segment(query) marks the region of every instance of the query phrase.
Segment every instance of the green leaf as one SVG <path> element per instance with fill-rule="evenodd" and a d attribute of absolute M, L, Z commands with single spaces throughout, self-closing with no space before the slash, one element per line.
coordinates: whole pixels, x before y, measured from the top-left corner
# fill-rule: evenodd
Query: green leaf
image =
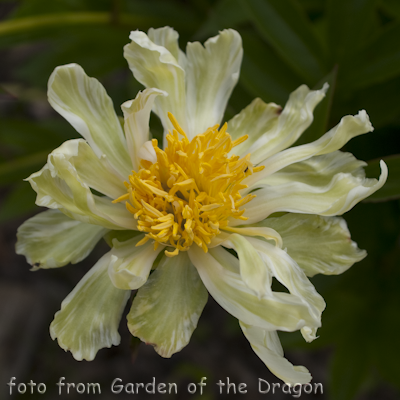
<path fill-rule="evenodd" d="M 42 14 L 46 14 L 59 13 L 67 11 L 79 11 L 84 10 L 87 5 L 85 0 L 77 1 L 79 0 L 59 0 L 50 2 L 43 0 L 23 0 L 18 2 L 18 6 L 12 13 L 12 18 L 20 18 L 29 17 Z"/>
<path fill-rule="evenodd" d="M 328 0 L 327 5 L 328 39 L 329 48 L 333 59 L 348 64 L 350 59 L 356 58 L 356 50 L 361 48 L 370 41 L 371 35 L 375 33 L 375 20 L 376 16 L 375 11 L 378 0 Z"/>
<path fill-rule="evenodd" d="M 7 119 L 3 118 L 1 122 L 0 139 L 2 146 L 0 153 L 4 155 L 6 159 L 10 159 L 17 157 L 50 150 L 49 152 L 60 145 L 64 141 L 79 136 L 73 128 L 62 119 L 51 119 L 39 122 L 20 119 Z"/>
<path fill-rule="evenodd" d="M 244 50 L 244 56 L 240 79 L 240 84 L 253 96 L 260 97 L 266 102 L 275 102 L 284 106 L 290 93 L 303 83 L 301 78 L 293 72 L 274 50 L 266 43 L 261 40 L 252 31 L 241 31 L 243 42 Z"/>
<path fill-rule="evenodd" d="M 262 37 L 270 43 L 271 45 L 291 67 L 295 71 L 310 85 L 312 85 L 326 74 L 326 68 L 324 65 L 324 52 L 321 44 L 303 10 L 295 0 L 249 0 L 242 4 L 245 4 L 251 20 Z"/>
<path fill-rule="evenodd" d="M 28 182 L 22 182 L 13 186 L 13 187 L 4 200 L 0 209 L 0 222 L 4 222 L 23 215 L 31 213 L 35 210 L 40 210 L 35 204 L 36 194 L 32 189 Z"/>
<path fill-rule="evenodd" d="M 400 19 L 400 2 L 397 0 L 385 0 L 381 1 L 381 7 L 390 15 L 395 18 Z"/>
<path fill-rule="evenodd" d="M 314 89 L 320 89 L 326 81 L 329 85 L 329 89 L 327 93 L 325 98 L 319 103 L 314 111 L 314 120 L 310 127 L 303 133 L 296 145 L 304 144 L 305 143 L 309 143 L 316 140 L 320 137 L 326 132 L 327 132 L 334 95 L 336 87 L 336 82 L 338 69 L 336 65 L 333 70 L 316 85 L 315 85 Z"/>
<path fill-rule="evenodd" d="M 366 110 L 375 129 L 379 129 L 392 124 L 399 125 L 400 119 L 400 99 L 399 95 L 400 79 L 398 75 L 396 78 L 371 86 L 354 90 L 343 85 L 338 86 L 337 92 L 338 98 L 335 98 L 334 117 L 334 121 L 339 121 L 342 116 L 348 114 L 355 114 L 362 109 Z"/>
<path fill-rule="evenodd" d="M 349 75 L 346 80 L 351 85 L 357 87 L 365 87 L 374 84 L 386 81 L 400 75 L 400 48 L 399 41 L 396 39 L 400 37 L 400 22 L 387 29 L 381 34 L 357 56 L 357 63 Z"/>
<path fill-rule="evenodd" d="M 0 46 L 10 46 L 20 42 L 31 42 L 34 40 L 51 38 L 55 32 L 59 34 L 65 34 L 66 29 L 70 30 L 70 35 L 76 36 L 75 27 L 82 27 L 86 28 L 96 26 L 104 27 L 124 28 L 126 37 L 128 39 L 130 29 L 135 28 L 147 30 L 150 26 L 161 26 L 169 24 L 174 26 L 181 31 L 191 31 L 197 22 L 195 18 L 179 18 L 175 16 L 166 17 L 165 15 L 147 14 L 143 14 L 137 13 L 133 14 L 123 13 L 119 14 L 116 19 L 112 13 L 108 12 L 68 12 L 38 15 L 31 17 L 27 17 L 7 20 L 0 23 Z"/>
<path fill-rule="evenodd" d="M 201 26 L 194 36 L 197 39 L 201 40 L 217 34 L 219 30 L 226 28 L 234 28 L 248 20 L 248 15 L 243 10 L 242 5 L 239 0 L 219 0 L 211 10 L 208 18 Z"/>
<path fill-rule="evenodd" d="M 386 157 L 382 158 L 388 166 L 389 173 L 387 181 L 383 187 L 365 200 L 365 202 L 380 202 L 392 200 L 396 199 L 400 199 L 400 154 Z M 380 167 L 379 166 L 380 159 L 379 159 L 368 162 L 368 166 L 365 168 L 367 176 L 375 177 L 379 176 Z"/>
<path fill-rule="evenodd" d="M 0 186 L 11 183 L 16 181 L 20 181 L 25 178 L 29 175 L 42 167 L 46 162 L 48 154 L 52 151 L 52 149 L 20 157 L 11 161 L 0 163 Z"/>

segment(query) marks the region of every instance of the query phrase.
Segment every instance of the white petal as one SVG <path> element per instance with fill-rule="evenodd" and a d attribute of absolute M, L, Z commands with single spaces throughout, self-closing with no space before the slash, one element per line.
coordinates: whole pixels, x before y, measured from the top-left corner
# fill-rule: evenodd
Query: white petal
<path fill-rule="evenodd" d="M 116 287 L 121 289 L 130 290 L 138 289 L 140 287 L 146 282 L 154 262 L 158 255 L 164 248 L 164 246 L 159 246 L 155 251 L 153 245 L 150 241 L 140 246 L 136 247 L 137 243 L 144 238 L 144 235 L 138 235 L 138 236 L 124 242 L 120 242 L 114 238 L 113 243 L 113 248 L 111 252 L 112 256 L 112 261 L 109 268 L 109 275 L 111 280 Z"/>
<path fill-rule="evenodd" d="M 65 142 L 51 153 L 53 155 L 58 155 L 70 163 L 83 182 L 90 187 L 103 194 L 114 199 L 126 193 L 126 189 L 121 178 L 109 164 L 107 158 L 103 156 L 99 158 L 88 144 L 82 139 L 73 139 Z"/>
<path fill-rule="evenodd" d="M 257 183 L 257 185 L 266 184 L 273 186 L 291 182 L 300 182 L 315 186 L 323 186 L 329 184 L 333 177 L 339 173 L 350 173 L 356 177 L 365 178 L 365 172 L 363 168 L 368 163 L 356 159 L 352 154 L 339 151 L 312 157 L 306 160 L 292 164 L 268 176 Z"/>
<path fill-rule="evenodd" d="M 81 178 L 65 154 L 56 150 L 49 155 L 47 164 L 39 171 L 33 174 L 27 179 L 37 193 L 36 205 L 42 206 L 54 209 L 58 209 L 71 218 L 87 223 L 102 226 L 109 229 L 137 229 L 137 222 L 121 203 L 113 204 L 111 199 L 107 197 L 102 197 L 92 194 L 89 187 Z"/>
<path fill-rule="evenodd" d="M 192 246 L 188 252 L 191 260 L 197 269 L 202 280 L 208 291 L 221 306 L 234 316 L 245 323 L 269 330 L 277 330 L 292 331 L 300 329 L 304 326 L 313 326 L 316 322 L 309 309 L 300 298 L 286 293 L 273 293 L 273 297 L 264 297 L 260 299 L 254 293 L 243 281 L 239 273 L 239 260 L 220 247 L 213 248 L 207 253 L 196 246 Z"/>
<path fill-rule="evenodd" d="M 228 131 L 234 141 L 235 140 L 242 136 L 248 134 L 250 138 L 233 149 L 231 153 L 241 156 L 248 155 L 250 146 L 261 137 L 270 133 L 268 132 L 275 132 L 274 128 L 278 121 L 278 118 L 282 109 L 280 106 L 274 103 L 266 103 L 257 97 L 252 103 L 245 108 L 238 114 L 228 122 Z"/>
<path fill-rule="evenodd" d="M 121 316 L 131 292 L 115 288 L 110 281 L 107 271 L 110 260 L 110 253 L 106 253 L 81 280 L 61 304 L 61 310 L 56 313 L 53 321 L 50 326 L 50 333 L 53 340 L 57 337 L 60 347 L 71 352 L 76 360 L 93 360 L 99 349 L 120 344 L 120 336 L 118 332 L 118 328 Z"/>
<path fill-rule="evenodd" d="M 133 168 L 136 172 L 139 170 L 141 156 L 139 152 L 141 148 L 149 139 L 149 124 L 150 114 L 156 97 L 160 95 L 166 96 L 168 93 L 155 89 L 146 89 L 142 92 L 139 92 L 134 100 L 131 100 L 123 103 L 121 107 L 124 114 L 125 124 L 124 128 L 126 137 L 127 145 Z"/>
<path fill-rule="evenodd" d="M 186 59 L 186 55 L 180 50 L 178 41 L 179 35 L 177 31 L 167 25 L 166 27 L 156 28 L 158 29 L 150 28 L 148 31 L 148 36 L 151 41 L 157 45 L 165 47 L 173 56 L 178 62 L 181 67 L 184 68 L 187 62 Z"/>
<path fill-rule="evenodd" d="M 71 123 L 71 124 L 88 142 L 98 157 L 105 154 L 109 162 L 119 174 L 121 178 L 128 176 L 131 169 L 131 165 L 127 151 L 125 138 L 120 123 L 113 107 L 112 101 L 98 80 L 88 77 L 80 66 L 76 64 L 69 64 L 56 68 L 50 77 L 48 85 L 48 99 L 53 108 Z"/>
<path fill-rule="evenodd" d="M 221 122 L 227 103 L 232 91 L 238 80 L 243 53 L 241 37 L 236 31 L 230 29 L 223 31 L 218 35 L 209 39 L 205 42 L 204 47 L 198 42 L 188 43 L 187 48 L 187 65 L 186 69 L 187 77 L 187 100 L 188 132 L 191 139 L 196 135 L 202 133 L 208 128 Z"/>
<path fill-rule="evenodd" d="M 268 331 L 240 322 L 242 330 L 255 352 L 270 370 L 275 375 L 289 385 L 301 384 L 305 384 L 311 381 L 312 377 L 306 368 L 302 366 L 294 366 L 283 356 L 283 352 L 278 335 L 276 331 Z"/>
<path fill-rule="evenodd" d="M 266 296 L 271 296 L 271 278 L 268 269 L 263 260 L 251 244 L 244 236 L 237 234 L 231 234 L 228 240 L 223 242 L 222 245 L 228 248 L 232 248 L 237 252 L 239 260 L 241 278 L 248 288 L 252 290 L 257 296 L 259 298 Z"/>
<path fill-rule="evenodd" d="M 266 166 L 263 170 L 247 178 L 242 182 L 252 187 L 256 186 L 260 180 L 289 165 L 308 159 L 313 156 L 330 153 L 338 150 L 348 142 L 352 138 L 374 130 L 364 109 L 355 116 L 346 116 L 341 119 L 340 123 L 317 140 L 311 143 L 287 149 L 272 156 L 267 159 L 261 165 Z"/>
<path fill-rule="evenodd" d="M 282 239 L 279 233 L 274 229 L 264 226 L 256 226 L 248 227 L 250 226 L 240 227 L 232 227 L 229 226 L 222 228 L 223 230 L 240 234 L 246 236 L 258 236 L 263 238 L 267 240 L 273 240 L 278 247 L 282 248 Z"/>
<path fill-rule="evenodd" d="M 36 270 L 40 268 L 54 268 L 63 266 L 69 263 L 76 263 L 84 259 L 92 250 L 97 243 L 107 232 L 107 230 L 97 225 L 91 225 L 70 219 L 58 210 L 49 210 L 34 216 L 26 221 L 18 228 L 16 248 L 16 253 L 26 256 L 27 262 L 33 266 L 32 270 Z"/>
<path fill-rule="evenodd" d="M 298 89 L 292 92 L 286 105 L 279 117 L 277 122 L 258 139 L 248 150 L 252 155 L 251 159 L 253 163 L 257 164 L 286 148 L 292 145 L 311 124 L 313 120 L 313 111 L 317 104 L 323 99 L 328 88 L 328 84 L 325 84 L 321 90 L 312 91 L 305 85 L 300 86 Z"/>
<path fill-rule="evenodd" d="M 140 148 L 138 152 L 138 158 L 144 160 L 150 161 L 153 164 L 157 162 L 157 156 L 152 143 L 151 141 L 146 141 Z"/>
<path fill-rule="evenodd" d="M 196 270 L 191 263 L 186 253 L 181 252 L 178 256 L 171 258 L 164 257 L 145 285 L 140 288 L 134 299 L 131 310 L 128 316 L 128 327 L 132 334 L 138 337 L 143 341 L 154 346 L 156 351 L 163 357 L 169 357 L 187 345 L 194 330 L 208 297 L 207 292 L 198 275 Z"/>
<path fill-rule="evenodd" d="M 315 339 L 316 326 L 320 325 L 322 311 L 325 309 L 325 302 L 321 296 L 317 293 L 314 287 L 308 279 L 304 272 L 294 260 L 283 250 L 265 241 L 252 238 L 247 238 L 251 245 L 262 254 L 264 260 L 275 278 L 288 289 L 291 294 L 301 298 L 304 302 L 310 308 L 310 312 L 318 323 L 311 326 L 305 326 L 302 330 L 303 335 L 307 341 L 311 341 Z"/>
<path fill-rule="evenodd" d="M 341 215 L 349 210 L 356 204 L 381 188 L 386 181 L 388 172 L 386 164 L 381 160 L 381 168 L 382 172 L 379 180 L 364 178 L 347 173 L 337 173 L 328 184 L 324 186 L 315 186 L 306 184 L 299 182 L 292 182 L 274 186 L 265 185 L 254 193 L 258 196 L 248 203 L 244 216 L 248 217 L 248 220 L 239 223 L 250 224 L 263 220 L 275 212 L 284 211 L 298 213 L 315 214 L 329 216 Z M 238 221 L 232 220 L 231 225 L 239 224 Z"/>
<path fill-rule="evenodd" d="M 358 248 L 356 243 L 350 240 L 350 233 L 344 219 L 337 217 L 324 217 L 315 215 L 293 214 L 287 214 L 278 218 L 269 218 L 258 224 L 278 229 L 282 236 L 284 249 L 285 247 L 288 253 L 299 265 L 303 269 L 307 276 L 311 277 L 318 273 L 329 275 L 335 275 L 343 273 L 355 263 L 363 259 L 366 255 L 366 251 Z"/>
<path fill-rule="evenodd" d="M 151 35 L 153 39 L 157 38 L 158 44 L 154 43 L 144 32 L 136 31 L 132 31 L 130 35 L 132 42 L 124 47 L 124 55 L 135 78 L 146 87 L 159 89 L 168 93 L 167 97 L 158 96 L 155 101 L 155 111 L 161 120 L 165 131 L 173 128 L 166 113 L 170 112 L 174 115 L 184 130 L 187 130 L 186 109 L 185 73 L 183 68 L 179 65 L 178 61 L 170 51 L 171 49 L 175 53 L 176 46 L 171 45 L 171 30 L 157 31 L 152 30 Z M 168 46 L 168 48 L 164 47 L 164 44 Z M 161 35 L 164 39 L 160 38 Z"/>

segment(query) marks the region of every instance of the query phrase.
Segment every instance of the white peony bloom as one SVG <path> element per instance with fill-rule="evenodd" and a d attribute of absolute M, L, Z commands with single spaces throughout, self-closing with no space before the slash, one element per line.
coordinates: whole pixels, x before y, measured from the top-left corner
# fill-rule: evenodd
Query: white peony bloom
<path fill-rule="evenodd" d="M 387 179 L 387 166 L 381 161 L 382 174 L 378 180 L 366 178 L 363 169 L 366 164 L 339 150 L 349 139 L 373 130 L 366 112 L 344 117 L 337 126 L 310 144 L 290 148 L 313 121 L 313 109 L 323 98 L 328 87 L 313 91 L 303 85 L 293 92 L 284 108 L 256 99 L 236 116 L 220 127 L 228 99 L 238 79 L 242 56 L 242 41 L 235 30 L 225 30 L 205 43 L 188 43 L 185 55 L 178 47 L 178 34 L 171 27 L 131 33 L 131 43 L 125 47 L 125 56 L 136 79 L 146 87 L 136 98 L 123 104 L 124 130 L 102 85 L 95 79 L 88 77 L 80 66 L 73 64 L 57 67 L 49 79 L 48 95 L 51 105 L 85 138 L 68 141 L 50 154 L 46 165 L 27 179 L 37 193 L 36 204 L 50 209 L 26 221 L 18 230 L 17 253 L 25 255 L 34 268 L 53 268 L 80 261 L 88 255 L 98 241 L 110 231 L 132 231 L 126 241 L 113 240 L 112 247 L 83 278 L 63 302 L 50 327 L 51 336 L 77 359 L 92 360 L 99 349 L 119 344 L 118 325 L 131 290 L 138 289 L 128 316 L 128 326 L 132 334 L 153 345 L 160 356 L 169 357 L 187 345 L 210 293 L 219 304 L 240 321 L 241 328 L 257 354 L 274 374 L 287 383 L 308 383 L 312 377 L 305 367 L 294 366 L 284 358 L 277 332 L 300 330 L 307 341 L 315 339 L 325 302 L 307 278 L 318 273 L 339 274 L 367 255 L 351 240 L 345 221 L 338 217 L 381 187 Z M 164 128 L 164 147 L 149 136 L 149 118 L 152 110 L 159 116 Z M 273 277 L 285 286 L 289 293 L 274 292 L 271 287 Z"/>

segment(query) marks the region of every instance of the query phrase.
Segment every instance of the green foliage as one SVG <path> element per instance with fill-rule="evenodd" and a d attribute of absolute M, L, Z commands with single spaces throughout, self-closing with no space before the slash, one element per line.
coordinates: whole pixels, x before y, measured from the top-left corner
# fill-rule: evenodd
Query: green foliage
<path fill-rule="evenodd" d="M 284 105 L 289 93 L 302 83 L 319 89 L 326 81 L 331 85 L 326 97 L 316 110 L 314 123 L 304 134 L 297 144 L 313 141 L 337 123 L 342 116 L 366 109 L 375 128 L 374 132 L 351 141 L 345 148 L 361 159 L 372 160 L 366 169 L 367 177 L 379 176 L 379 161 L 382 157 L 389 166 L 389 179 L 385 186 L 367 201 L 380 203 L 360 204 L 345 216 L 355 241 L 369 252 L 369 256 L 340 277 L 314 277 L 314 283 L 328 303 L 318 339 L 310 345 L 302 343 L 298 335 L 282 335 L 284 345 L 308 348 L 327 346 L 335 349 L 331 364 L 330 389 L 331 399 L 352 399 L 361 391 L 385 381 L 399 388 L 400 369 L 396 358 L 400 351 L 396 334 L 400 328 L 398 308 L 400 297 L 396 283 L 400 282 L 398 240 L 399 236 L 400 160 L 398 144 L 400 128 L 400 4 L 398 0 L 244 0 L 193 1 L 131 0 L 21 0 L 0 3 L 13 6 L 6 19 L 0 22 L 0 49 L 8 73 L 0 78 L 0 98 L 3 104 L 0 108 L 0 186 L 6 195 L 1 207 L 0 222 L 34 212 L 34 193 L 22 179 L 41 168 L 46 161 L 46 155 L 64 141 L 78 136 L 75 131 L 45 105 L 46 81 L 56 65 L 74 62 L 81 64 L 88 74 L 101 80 L 113 99 L 117 112 L 121 115 L 119 106 L 123 101 L 133 98 L 141 86 L 132 78 L 122 54 L 122 46 L 126 44 L 131 30 L 170 25 L 181 33 L 181 45 L 189 40 L 203 40 L 225 28 L 236 28 L 242 36 L 244 44 L 244 56 L 240 80 L 230 101 L 226 114 L 227 118 L 237 113 L 255 97 Z M 162 132 L 158 119 L 152 121 L 152 134 L 160 139 Z M 113 233 L 105 239 L 119 238 Z"/>

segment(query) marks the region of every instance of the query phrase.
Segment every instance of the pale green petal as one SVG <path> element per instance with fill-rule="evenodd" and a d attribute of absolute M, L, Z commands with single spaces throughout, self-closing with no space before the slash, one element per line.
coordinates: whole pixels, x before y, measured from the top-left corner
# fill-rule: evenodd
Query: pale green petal
<path fill-rule="evenodd" d="M 140 166 L 140 157 L 139 152 L 142 147 L 149 139 L 149 124 L 150 114 L 156 97 L 160 95 L 166 96 L 166 93 L 156 89 L 146 89 L 142 92 L 139 92 L 134 100 L 131 100 L 123 103 L 121 107 L 124 114 L 125 123 L 124 127 L 129 154 L 132 162 L 133 170 L 138 171 Z"/>
<path fill-rule="evenodd" d="M 319 323 L 311 326 L 306 326 L 302 329 L 302 333 L 307 341 L 311 341 L 315 339 L 316 326 L 320 325 L 322 311 L 325 309 L 325 302 L 308 279 L 304 272 L 294 260 L 283 250 L 265 241 L 252 238 L 247 238 L 251 245 L 258 251 L 259 251 L 272 274 L 278 281 L 288 289 L 290 293 L 302 299 L 310 307 L 310 312 Z"/>
<path fill-rule="evenodd" d="M 209 248 L 213 248 L 220 245 L 224 242 L 228 240 L 231 232 L 246 236 L 257 237 L 257 236 L 262 237 L 267 240 L 274 241 L 277 246 L 282 247 L 282 239 L 279 233 L 275 230 L 271 228 L 255 226 L 231 226 L 229 225 L 223 228 L 222 227 L 219 234 L 210 240 L 212 241 L 206 246 Z M 242 224 L 244 222 L 241 220 Z"/>
<path fill-rule="evenodd" d="M 103 194 L 114 199 L 126 193 L 126 188 L 123 183 L 123 181 L 111 166 L 110 166 L 106 157 L 98 157 L 87 143 L 82 139 L 73 139 L 65 142 L 59 147 L 52 152 L 52 155 L 59 155 L 69 162 L 76 172 L 81 180 L 90 187 Z"/>
<path fill-rule="evenodd" d="M 158 255 L 164 248 L 164 246 L 160 246 L 154 251 L 154 245 L 151 240 L 140 246 L 136 247 L 137 243 L 144 238 L 143 234 L 126 241 L 120 242 L 114 238 L 113 243 L 113 248 L 111 252 L 112 256 L 112 262 L 109 268 L 109 275 L 111 280 L 116 287 L 121 289 L 130 290 L 138 289 L 140 287 L 146 282 L 153 264 Z"/>
<path fill-rule="evenodd" d="M 150 276 L 146 284 L 140 288 L 133 302 L 131 310 L 128 316 L 128 327 L 132 334 L 138 337 L 143 341 L 154 346 L 157 353 L 164 357 L 170 357 L 187 345 L 194 330 L 208 297 L 207 292 L 202 283 L 196 270 L 192 265 L 186 253 L 182 251 L 178 256 L 171 258 L 164 257 L 157 268 Z"/>
<path fill-rule="evenodd" d="M 348 173 L 361 178 L 365 178 L 365 172 L 363 168 L 368 163 L 356 159 L 352 154 L 339 151 L 312 157 L 306 160 L 290 165 L 258 182 L 257 184 L 279 185 L 290 182 L 300 182 L 314 186 L 323 186 L 329 184 L 333 177 L 339 173 Z"/>
<path fill-rule="evenodd" d="M 255 237 L 259 236 L 267 240 L 274 241 L 277 246 L 281 248 L 283 243 L 280 234 L 275 230 L 271 228 L 263 226 L 257 226 L 233 227 L 227 226 L 223 228 L 220 228 L 226 231 L 237 233 L 241 235 Z"/>
<path fill-rule="evenodd" d="M 177 31 L 167 25 L 166 27 L 156 28 L 157 29 L 151 28 L 148 31 L 148 36 L 151 41 L 157 45 L 165 47 L 173 56 L 177 60 L 179 65 L 183 68 L 185 68 L 187 62 L 185 53 L 181 50 L 180 50 L 178 41 L 179 35 Z"/>
<path fill-rule="evenodd" d="M 49 155 L 47 164 L 39 171 L 33 174 L 27 179 L 37 193 L 36 205 L 42 206 L 54 209 L 58 209 L 68 216 L 72 218 L 83 222 L 102 226 L 108 229 L 137 229 L 137 223 L 132 214 L 127 211 L 124 204 L 112 204 L 111 199 L 107 197 L 102 197 L 92 194 L 90 188 L 81 178 L 74 167 L 70 162 L 65 154 L 61 153 L 56 150 Z"/>
<path fill-rule="evenodd" d="M 249 135 L 248 139 L 244 142 L 235 147 L 232 151 L 233 154 L 243 156 L 247 155 L 252 144 L 258 140 L 262 136 L 272 132 L 274 127 L 277 123 L 282 108 L 278 105 L 274 103 L 265 103 L 260 98 L 256 98 L 245 108 L 228 122 L 228 131 L 234 141 L 235 140 L 244 135 Z"/>
<path fill-rule="evenodd" d="M 59 344 L 65 351 L 69 350 L 77 361 L 85 359 L 89 361 L 94 359 L 99 349 L 120 344 L 120 336 L 118 332 L 118 328 L 122 313 L 131 292 L 115 288 L 109 278 L 107 271 L 110 261 L 110 253 L 106 253 L 81 280 L 61 304 L 61 310 L 56 313 L 53 321 L 50 326 L 50 333 L 53 340 L 57 338 Z"/>
<path fill-rule="evenodd" d="M 366 111 L 362 110 L 355 116 L 346 116 L 341 119 L 340 123 L 333 128 L 317 140 L 311 143 L 287 149 L 276 154 L 270 157 L 261 163 L 265 168 L 261 171 L 248 177 L 243 183 L 247 184 L 251 188 L 256 187 L 261 180 L 286 167 L 289 165 L 308 159 L 313 156 L 321 155 L 331 153 L 338 150 L 346 144 L 352 138 L 365 133 L 372 131 L 373 129 Z M 255 163 L 255 159 L 252 154 L 252 162 Z"/>
<path fill-rule="evenodd" d="M 17 234 L 16 253 L 25 256 L 28 263 L 33 266 L 32 270 L 61 267 L 69 263 L 76 263 L 84 259 L 92 250 L 97 243 L 107 232 L 107 230 L 97 225 L 91 225 L 70 219 L 58 210 L 49 210 L 34 216 L 23 223 L 18 229 Z"/>
<path fill-rule="evenodd" d="M 222 307 L 234 316 L 245 323 L 269 330 L 275 330 L 292 331 L 300 329 L 305 326 L 313 326 L 318 323 L 310 313 L 309 308 L 299 297 L 284 293 L 272 292 L 273 296 L 260 298 L 244 283 L 239 273 L 239 260 L 221 247 L 212 248 L 207 254 L 197 246 L 192 246 L 188 253 L 192 262 L 196 267 L 203 282 L 209 292 Z"/>
<path fill-rule="evenodd" d="M 154 43 L 144 32 L 136 31 L 132 31 L 130 35 L 132 42 L 124 47 L 124 55 L 135 78 L 147 88 L 156 88 L 164 91 L 168 93 L 168 97 L 158 96 L 155 101 L 155 111 L 160 118 L 165 130 L 172 129 L 173 127 L 168 118 L 167 113 L 170 112 L 174 115 L 184 130 L 187 130 L 186 111 L 185 71 L 179 64 L 177 58 L 168 50 L 171 49 L 176 54 L 176 46 L 171 44 L 171 35 L 174 36 L 169 29 L 151 31 L 151 35 L 153 39 L 157 40 L 159 44 Z M 168 44 L 168 49 L 162 45 L 163 44 Z"/>
<path fill-rule="evenodd" d="M 308 370 L 303 366 L 293 366 L 284 356 L 282 347 L 278 335 L 276 331 L 268 331 L 240 322 L 240 325 L 244 334 L 249 341 L 254 351 L 270 370 L 275 375 L 286 383 L 291 385 L 298 384 L 305 384 L 310 382 L 312 378 Z"/>
<path fill-rule="evenodd" d="M 271 227 L 278 230 L 282 236 L 283 242 L 283 247 L 287 249 L 288 254 L 294 259 L 305 272 L 307 276 L 311 277 L 319 273 L 330 275 L 335 275 L 340 274 L 348 269 L 355 263 L 363 259 L 366 255 L 366 251 L 358 248 L 356 243 L 350 240 L 350 233 L 344 219 L 337 217 L 324 217 L 315 215 L 293 214 L 287 214 L 278 218 L 269 218 L 258 224 L 258 225 Z"/>
<path fill-rule="evenodd" d="M 113 107 L 112 101 L 98 80 L 88 77 L 80 66 L 76 64 L 69 64 L 56 68 L 50 77 L 48 85 L 48 99 L 53 108 L 65 118 L 88 142 L 98 157 L 105 156 L 122 178 L 127 177 L 131 169 L 131 165 L 126 148 L 126 141 L 120 123 Z"/>
<path fill-rule="evenodd" d="M 265 296 L 271 296 L 271 279 L 268 268 L 258 253 L 248 240 L 243 236 L 235 233 L 230 235 L 228 240 L 222 243 L 223 247 L 232 248 L 237 252 L 239 260 L 240 270 L 240 275 L 243 281 L 247 286 L 250 289 L 256 294 L 259 299 Z"/>
<path fill-rule="evenodd" d="M 200 42 L 188 43 L 186 51 L 187 57 L 187 64 L 186 71 L 188 132 L 191 139 L 196 135 L 202 133 L 208 128 L 221 122 L 227 103 L 232 91 L 238 80 L 243 53 L 241 37 L 236 31 L 229 29 L 223 31 L 218 35 L 207 40 L 203 46 Z"/>
<path fill-rule="evenodd" d="M 231 224 L 232 226 L 240 224 L 251 224 L 263 220 L 273 213 L 282 211 L 295 213 L 316 214 L 330 216 L 341 215 L 349 210 L 356 204 L 381 188 L 386 181 L 388 173 L 387 165 L 381 160 L 381 175 L 379 180 L 364 178 L 347 173 L 337 173 L 328 184 L 324 186 L 314 186 L 298 182 L 290 182 L 280 185 L 272 186 L 266 185 L 261 189 L 254 192 L 257 197 L 247 204 L 245 215 L 249 219 L 241 222 L 232 219 Z"/>
<path fill-rule="evenodd" d="M 292 145 L 311 124 L 313 120 L 313 110 L 324 97 L 329 86 L 326 83 L 321 90 L 312 91 L 305 85 L 300 86 L 298 89 L 292 92 L 286 105 L 279 117 L 277 122 L 273 126 L 265 130 L 265 135 L 260 135 L 259 139 L 252 144 L 248 151 L 252 156 L 251 161 L 256 164 L 261 162 L 284 149 Z"/>

